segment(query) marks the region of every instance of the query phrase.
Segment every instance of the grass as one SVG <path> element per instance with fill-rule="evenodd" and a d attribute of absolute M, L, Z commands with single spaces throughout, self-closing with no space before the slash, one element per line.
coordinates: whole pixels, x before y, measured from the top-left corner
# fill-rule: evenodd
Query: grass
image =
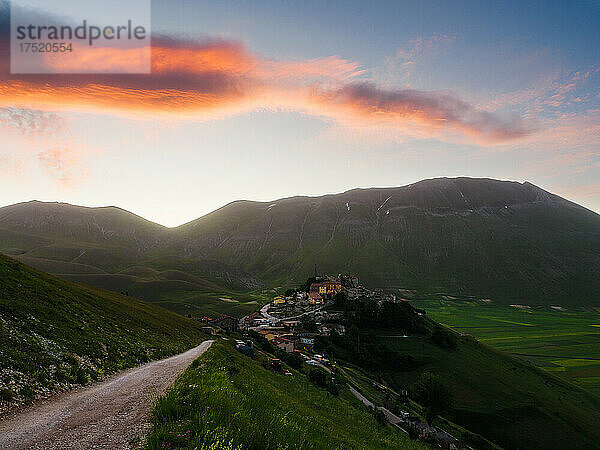
<path fill-rule="evenodd" d="M 212 317 L 217 317 L 224 314 L 239 318 L 247 315 L 257 310 L 263 305 L 271 301 L 273 296 L 271 293 L 256 290 L 256 291 L 241 293 L 233 293 L 230 291 L 210 291 L 182 293 L 184 292 L 175 293 L 166 299 L 154 302 L 166 308 L 181 314 L 197 317 L 207 316 Z M 237 302 L 223 301 L 224 296 L 237 300 Z"/>
<path fill-rule="evenodd" d="M 547 449 L 558 448 L 595 448 L 600 440 L 600 398 L 531 365 L 481 344 L 468 337 L 460 337 L 456 350 L 446 350 L 433 345 L 429 338 L 414 336 L 406 339 L 378 338 L 396 351 L 416 356 L 420 366 L 412 370 L 383 370 L 383 376 L 395 390 L 411 389 L 422 372 L 432 372 L 441 376 L 452 392 L 453 404 L 451 410 L 444 416 L 449 420 L 485 437 L 503 447 Z"/>
<path fill-rule="evenodd" d="M 385 391 L 374 387 L 372 378 L 360 368 L 351 365 L 339 366 L 343 375 L 353 387 L 359 390 L 359 392 L 376 405 L 382 405 L 387 395 L 391 395 L 392 398 L 398 399 L 398 394 L 387 386 Z M 438 418 L 435 419 L 433 424 L 448 432 L 458 439 L 479 450 L 497 450 L 500 448 L 479 435 L 443 418 Z M 419 404 L 409 398 L 406 402 L 402 403 L 398 400 L 395 402 L 402 411 L 406 411 L 412 416 L 419 417 L 424 423 L 426 420 L 426 412 Z"/>
<path fill-rule="evenodd" d="M 200 324 L 157 306 L 123 295 L 60 280 L 0 255 L 0 388 L 3 392 L 0 404 L 0 413 L 12 407 L 58 391 L 101 378 L 107 374 L 132 366 L 175 354 L 200 343 L 205 337 L 200 331 Z"/>
<path fill-rule="evenodd" d="M 503 447 L 547 449 L 562 448 L 596 448 L 600 438 L 600 398 L 585 390 L 529 363 L 492 348 L 468 335 L 455 334 L 456 346 L 441 346 L 435 344 L 431 331 L 435 324 L 432 320 L 425 320 L 429 334 L 410 333 L 406 338 L 404 329 L 388 329 L 364 330 L 360 340 L 362 349 L 357 351 L 358 340 L 351 336 L 318 341 L 318 351 L 324 350 L 341 364 L 359 364 L 372 379 L 381 377 L 397 392 L 404 390 L 411 391 L 423 372 L 437 373 L 452 393 L 453 400 L 448 411 L 443 414 L 444 418 Z M 370 359 L 364 355 L 365 351 L 376 356 L 378 349 L 387 349 L 387 359 Z M 508 319 L 513 322 L 530 323 L 523 320 Z M 535 327 L 522 327 L 529 330 Z"/>
<path fill-rule="evenodd" d="M 411 302 L 417 307 L 426 309 L 430 317 L 460 332 L 473 335 L 480 341 L 525 360 L 570 382 L 585 388 L 596 394 L 600 393 L 600 314 L 597 310 L 589 308 L 561 309 L 553 309 L 548 306 L 520 309 L 508 306 L 469 300 L 449 299 L 437 298 L 422 298 Z"/>
<path fill-rule="evenodd" d="M 149 449 L 175 448 L 208 449 L 354 449 L 426 448 L 389 426 L 378 424 L 374 417 L 364 406 L 344 392 L 337 398 L 310 383 L 304 375 L 293 370 L 294 376 L 289 377 L 264 369 L 259 363 L 236 352 L 228 343 L 218 341 L 179 377 L 174 386 L 157 404 L 153 412 L 153 428 L 147 443 Z"/>
<path fill-rule="evenodd" d="M 165 308 L 184 315 L 217 317 L 224 314 L 240 318 L 251 313 L 270 300 L 260 290 L 236 289 L 226 286 L 221 286 L 192 273 L 190 268 L 184 267 L 188 272 L 181 270 L 157 270 L 149 265 L 141 265 L 131 266 L 116 273 L 107 273 L 91 262 L 90 265 L 65 261 L 57 259 L 48 259 L 29 256 L 32 252 L 15 258 L 24 263 L 57 276 L 68 281 L 80 283 L 117 292 L 126 292 L 130 295 L 151 302 L 156 303 Z M 38 252 L 47 251 L 51 255 L 55 248 L 42 247 Z M 228 297 L 238 300 L 238 302 L 224 302 L 221 297 Z M 160 269 L 162 264 L 151 261 L 146 264 L 157 264 Z M 67 251 L 66 256 L 73 256 Z"/>

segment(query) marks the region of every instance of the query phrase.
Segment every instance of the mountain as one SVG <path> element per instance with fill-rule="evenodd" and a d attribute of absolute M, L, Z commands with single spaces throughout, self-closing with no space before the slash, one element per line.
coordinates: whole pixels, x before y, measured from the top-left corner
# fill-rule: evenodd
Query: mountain
<path fill-rule="evenodd" d="M 174 354 L 197 345 L 203 338 L 199 323 L 152 304 L 112 292 L 64 281 L 31 268 L 0 254 L 0 414 L 16 404 L 20 404 L 78 384 L 101 378 L 106 374 L 145 362 Z"/>
<path fill-rule="evenodd" d="M 297 285 L 314 273 L 316 264 L 320 273 L 355 273 L 366 286 L 489 298 L 502 302 L 577 305 L 597 304 L 600 297 L 600 215 L 531 184 L 487 179 L 459 178 L 437 178 L 397 188 L 356 189 L 339 194 L 316 197 L 294 197 L 267 202 L 237 201 L 178 228 L 166 229 L 117 208 L 88 208 L 33 202 L 0 208 L 0 251 L 14 255 L 24 262 L 67 278 L 117 290 L 129 290 L 147 300 L 161 300 L 213 291 L 222 285 L 234 293 L 262 286 Z M 149 276 L 158 287 L 147 284 Z"/>
<path fill-rule="evenodd" d="M 405 187 L 393 188 L 356 189 L 341 194 L 318 197 L 294 197 L 265 203 L 244 201 L 232 203 L 206 216 L 177 228 L 165 249 L 192 258 L 211 258 L 239 267 L 271 284 L 300 283 L 313 273 L 315 263 L 321 273 L 351 272 L 359 275 L 364 284 L 374 287 L 417 289 L 421 291 L 490 297 L 506 302 L 577 304 L 597 304 L 600 298 L 600 216 L 586 209 L 528 183 L 466 178 L 442 178 L 422 181 Z"/>
<path fill-rule="evenodd" d="M 48 203 L 32 201 L 0 208 L 0 251 L 24 263 L 67 280 L 74 281 L 119 292 L 125 292 L 145 300 L 171 301 L 175 298 L 199 297 L 205 302 L 211 299 L 204 293 L 228 294 L 232 292 L 261 286 L 260 281 L 239 269 L 218 261 L 190 259 L 163 251 L 154 256 L 148 256 L 149 252 L 167 241 L 171 230 L 117 207 L 90 208 L 60 203 Z M 176 301 L 168 306 L 182 313 L 193 312 Z"/>
<path fill-rule="evenodd" d="M 72 266 L 61 265 L 60 269 L 80 273 L 85 272 L 100 273 L 117 269 L 139 259 L 144 252 L 158 245 L 166 236 L 167 228 L 144 219 L 131 213 L 116 207 L 89 208 L 60 203 L 48 203 L 32 201 L 0 208 L 0 242 L 4 253 L 17 256 L 26 254 L 28 258 L 59 260 L 69 262 Z"/>
<path fill-rule="evenodd" d="M 92 243 L 104 244 L 108 242 L 114 246 L 121 246 L 132 251 L 142 252 L 155 246 L 166 233 L 167 228 L 149 221 L 134 214 L 114 206 L 95 208 L 76 206 L 63 203 L 31 201 L 8 206 L 0 209 L 0 222 L 4 229 L 16 231 L 31 235 L 43 235 L 49 238 L 67 239 Z"/>

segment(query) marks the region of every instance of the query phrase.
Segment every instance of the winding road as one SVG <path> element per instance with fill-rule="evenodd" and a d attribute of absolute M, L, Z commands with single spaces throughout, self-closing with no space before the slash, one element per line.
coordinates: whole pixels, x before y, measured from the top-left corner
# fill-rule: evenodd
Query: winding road
<path fill-rule="evenodd" d="M 260 309 L 260 313 L 269 320 L 270 323 L 274 323 L 279 322 L 296 319 L 303 316 L 316 313 L 325 307 L 325 304 L 319 307 L 305 312 L 300 314 L 284 318 L 279 318 L 271 315 L 267 312 L 270 307 L 272 303 L 268 303 Z"/>
<path fill-rule="evenodd" d="M 205 341 L 200 345 L 181 354 L 162 360 L 153 362 L 115 374 L 103 382 L 52 397 L 0 422 L 0 449 L 124 449 L 134 447 L 150 428 L 149 421 L 153 398 L 161 395 L 170 387 L 176 378 L 195 359 L 207 350 L 214 341 Z"/>

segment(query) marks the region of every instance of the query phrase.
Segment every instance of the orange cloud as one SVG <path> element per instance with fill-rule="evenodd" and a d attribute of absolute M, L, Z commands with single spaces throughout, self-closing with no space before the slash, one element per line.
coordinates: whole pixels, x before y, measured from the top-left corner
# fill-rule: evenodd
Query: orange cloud
<path fill-rule="evenodd" d="M 371 84 L 358 81 L 363 72 L 358 64 L 335 56 L 305 61 L 271 61 L 250 52 L 238 42 L 210 41 L 202 43 L 154 37 L 152 49 L 152 74 L 34 75 L 19 75 L 0 74 L 0 108 L 9 106 L 41 110 L 99 111 L 125 115 L 133 114 L 146 115 L 166 114 L 176 117 L 184 116 L 201 120 L 223 117 L 259 109 L 300 111 L 363 126 L 392 125 L 404 133 L 418 135 L 425 131 L 441 136 L 446 132 L 462 134 L 483 142 L 507 141 L 524 136 L 529 132 L 518 119 L 506 120 L 486 111 L 482 111 L 449 93 L 383 89 Z M 108 64 L 125 64 L 131 56 L 130 50 L 112 50 L 105 57 Z"/>

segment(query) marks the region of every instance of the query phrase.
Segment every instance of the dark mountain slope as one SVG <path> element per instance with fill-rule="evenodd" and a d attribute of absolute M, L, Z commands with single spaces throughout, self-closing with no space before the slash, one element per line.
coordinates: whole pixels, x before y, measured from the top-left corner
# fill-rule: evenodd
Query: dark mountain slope
<path fill-rule="evenodd" d="M 493 297 L 499 300 L 529 302 L 558 302 L 562 304 L 586 304 L 600 301 L 600 216 L 588 210 L 530 184 L 482 179 L 457 178 L 427 180 L 400 188 L 358 189 L 339 194 L 314 198 L 296 197 L 265 203 L 243 201 L 235 202 L 208 215 L 178 228 L 167 249 L 194 258 L 210 258 L 240 267 L 272 283 L 286 282 L 299 283 L 313 272 L 315 263 L 323 273 L 355 272 L 367 285 L 408 288 Z"/>
<path fill-rule="evenodd" d="M 63 203 L 49 203 L 33 201 L 0 208 L 0 229 L 53 239 L 69 240 L 118 247 L 124 247 L 133 252 L 143 252 L 155 246 L 165 235 L 167 228 L 149 221 L 129 212 L 116 207 L 91 208 L 71 205 Z"/>

